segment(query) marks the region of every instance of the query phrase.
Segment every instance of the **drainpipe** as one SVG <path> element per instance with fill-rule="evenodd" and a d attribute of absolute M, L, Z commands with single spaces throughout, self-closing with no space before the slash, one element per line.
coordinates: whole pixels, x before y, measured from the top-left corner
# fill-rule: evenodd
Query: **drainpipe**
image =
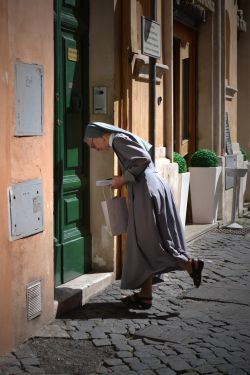
<path fill-rule="evenodd" d="M 156 100 L 156 58 L 152 57 L 149 57 L 149 142 L 152 144 L 153 148 L 152 146 L 151 156 L 154 163 L 155 161 L 155 134 L 156 114 L 156 110 L 155 106 Z M 157 8 L 157 4 L 156 1 L 158 0 L 151 0 L 150 5 L 150 16 L 151 20 L 156 21 Z"/>

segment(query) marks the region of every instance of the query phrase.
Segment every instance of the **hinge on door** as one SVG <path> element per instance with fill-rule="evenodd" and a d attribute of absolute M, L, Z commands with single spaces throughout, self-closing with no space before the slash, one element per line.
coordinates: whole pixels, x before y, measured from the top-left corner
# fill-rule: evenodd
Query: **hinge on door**
<path fill-rule="evenodd" d="M 59 101 L 59 93 L 56 93 L 55 97 L 56 95 L 56 100 Z"/>

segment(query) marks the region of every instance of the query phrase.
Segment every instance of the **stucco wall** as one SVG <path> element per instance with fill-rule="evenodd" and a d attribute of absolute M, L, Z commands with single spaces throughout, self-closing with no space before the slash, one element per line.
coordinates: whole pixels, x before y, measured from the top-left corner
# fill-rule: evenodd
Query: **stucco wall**
<path fill-rule="evenodd" d="M 0 120 L 1 128 L 1 170 L 2 174 L 0 186 L 1 191 L 0 198 L 1 226 L 0 243 L 1 249 L 0 254 L 1 274 L 0 290 L 1 306 L 4 300 L 4 309 L 1 308 L 0 334 L 0 355 L 32 334 L 53 316 L 53 281 L 54 277 L 53 262 L 53 80 L 53 0 L 35 2 L 31 0 L 7 0 L 0 3 L 1 25 L 1 42 L 4 42 L 3 54 L 0 62 L 1 86 L 5 93 L 3 102 L 1 98 L 1 116 Z M 35 137 L 15 137 L 15 61 L 43 65 L 44 69 L 44 135 Z M 9 241 L 7 190 L 10 185 L 27 180 L 36 178 L 43 179 L 44 207 L 44 229 L 42 233 L 14 241 Z M 33 320 L 27 321 L 26 296 L 26 284 L 37 279 L 42 280 L 42 314 Z"/>
<path fill-rule="evenodd" d="M 90 32 L 89 36 L 90 44 L 89 56 L 90 120 L 105 122 L 113 124 L 114 118 L 114 27 L 114 0 L 90 0 Z M 114 271 L 114 240 L 108 233 L 106 229 L 100 203 L 103 199 L 103 192 L 102 188 L 97 188 L 95 184 L 96 180 L 106 178 L 112 177 L 113 173 L 114 159 L 112 151 L 98 152 L 91 149 L 90 156 L 90 206 L 91 218 L 90 216 L 92 239 L 92 265 L 93 271 Z M 96 86 L 107 86 L 107 114 L 93 114 L 93 88 Z"/>
<path fill-rule="evenodd" d="M 250 92 L 249 79 L 246 79 L 246 77 L 250 77 L 250 45 L 249 41 L 250 37 L 250 3 L 248 0 L 244 0 L 240 2 L 241 8 L 245 12 L 243 17 L 247 24 L 247 32 L 240 32 L 239 36 L 238 45 L 238 140 L 241 145 L 245 148 L 248 153 L 248 158 L 250 161 Z M 250 178 L 248 172 L 248 183 L 247 190 L 245 196 L 246 201 L 250 202 Z"/>
<path fill-rule="evenodd" d="M 228 85 L 234 89 L 237 90 L 237 52 L 236 54 L 237 48 L 237 5 L 234 0 L 229 0 L 225 2 L 226 6 L 226 17 L 228 17 L 229 23 L 229 29 L 227 34 L 226 32 L 226 38 L 228 37 L 228 41 L 225 42 L 229 50 L 228 53 L 226 51 L 226 58 L 229 57 L 229 61 L 227 61 L 229 74 L 228 79 Z M 237 142 L 237 91 L 234 96 L 233 96 L 231 100 L 226 100 L 225 109 L 229 115 L 229 122 L 231 138 L 232 142 Z"/>
<path fill-rule="evenodd" d="M 237 142 L 237 55 L 234 51 L 237 51 L 237 5 L 234 0 L 229 0 L 224 2 L 216 3 L 216 13 L 208 13 L 206 22 L 199 27 L 198 46 L 198 95 L 197 118 L 197 132 L 198 136 L 197 143 L 198 148 L 211 148 L 219 155 L 223 155 L 224 151 L 224 108 L 228 113 L 231 139 L 233 143 Z M 232 189 L 225 190 L 224 181 L 223 179 L 219 216 L 226 222 L 231 221 L 232 203 Z M 235 90 L 226 90 L 226 86 L 229 86 Z M 218 13 L 221 9 L 221 14 L 218 20 Z M 224 89 L 226 93 L 226 98 L 224 101 Z"/>
<path fill-rule="evenodd" d="M 206 23 L 199 25 L 198 36 L 198 77 L 197 81 L 198 89 L 197 122 L 197 142 L 198 148 L 208 148 L 213 149 L 213 134 L 214 130 L 213 117 L 213 15 L 208 12 Z"/>
<path fill-rule="evenodd" d="M 225 42 L 226 46 L 225 51 L 226 79 L 226 85 L 227 85 L 235 90 L 235 93 L 230 95 L 226 87 L 225 111 L 228 112 L 229 126 L 230 130 L 230 134 L 232 143 L 237 143 L 237 88 L 237 52 L 237 5 L 234 0 L 229 0 L 225 2 L 225 21 L 226 29 Z M 232 218 L 233 202 L 233 188 L 225 190 L 224 199 L 224 222 L 226 223 L 231 222 Z M 238 167 L 241 159 L 240 156 L 236 158 Z"/>
<path fill-rule="evenodd" d="M 8 227 L 7 192 L 7 187 L 9 179 L 9 168 L 5 160 L 10 160 L 9 143 L 9 126 L 10 114 L 8 110 L 9 106 L 9 96 L 8 57 L 8 35 L 6 35 L 6 31 L 8 28 L 8 12 L 7 1 L 0 1 L 0 12 L 1 16 L 0 29 L 0 44 L 3 52 L 5 51 L 1 58 L 0 69 L 0 91 L 5 94 L 1 95 L 0 106 L 0 112 L 1 116 L 0 123 L 0 131 L 1 135 L 0 140 L 0 153 L 1 151 L 0 164 L 1 175 L 0 184 L 0 220 L 1 224 L 0 239 L 0 299 L 1 303 L 0 316 L 0 328 L 1 332 L 0 339 L 0 355 L 4 353 L 12 344 L 12 338 L 11 338 L 13 331 L 11 322 L 12 318 L 11 313 L 11 296 L 10 292 L 11 276 L 10 248 L 8 238 Z"/>

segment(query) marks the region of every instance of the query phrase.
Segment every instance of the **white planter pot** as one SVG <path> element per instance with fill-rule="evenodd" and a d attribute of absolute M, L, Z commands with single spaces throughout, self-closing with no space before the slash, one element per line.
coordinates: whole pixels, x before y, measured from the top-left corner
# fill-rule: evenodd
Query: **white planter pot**
<path fill-rule="evenodd" d="M 245 176 L 240 178 L 239 199 L 238 197 L 239 205 L 239 215 L 241 216 L 243 214 L 244 202 L 244 197 L 246 190 L 247 183 L 247 179 L 248 173 L 246 173 Z M 244 168 L 248 169 L 248 161 L 243 161 L 243 165 L 242 168 Z"/>
<path fill-rule="evenodd" d="M 182 173 L 178 174 L 178 196 L 177 205 L 178 207 L 183 228 L 185 228 L 186 218 L 187 206 L 189 189 L 190 179 L 190 172 L 185 172 L 187 173 Z"/>
<path fill-rule="evenodd" d="M 192 216 L 194 224 L 205 224 L 214 223 L 217 218 L 218 205 L 219 199 L 219 194 L 221 182 L 221 167 L 189 167 L 190 175 L 190 190 L 191 196 Z"/>

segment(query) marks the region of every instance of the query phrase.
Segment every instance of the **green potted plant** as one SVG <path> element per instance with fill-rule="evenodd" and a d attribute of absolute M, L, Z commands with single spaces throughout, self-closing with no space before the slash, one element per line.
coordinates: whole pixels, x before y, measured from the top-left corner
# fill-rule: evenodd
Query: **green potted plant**
<path fill-rule="evenodd" d="M 242 154 L 243 157 L 243 161 L 248 161 L 248 155 L 246 150 L 240 145 L 240 150 Z"/>
<path fill-rule="evenodd" d="M 208 149 L 199 149 L 192 155 L 190 163 L 191 167 L 217 167 L 219 164 L 219 160 L 215 153 L 212 151 Z"/>
<path fill-rule="evenodd" d="M 208 149 L 198 149 L 192 156 L 190 162 L 190 184 L 191 202 L 193 223 L 198 224 L 204 224 L 215 223 L 217 216 L 219 197 L 219 190 L 221 179 L 221 168 L 219 165 L 219 159 L 213 151 Z"/>
<path fill-rule="evenodd" d="M 187 167 L 187 163 L 185 159 L 182 155 L 177 152 L 173 152 L 173 162 L 174 162 L 178 164 L 178 189 L 177 206 L 178 206 L 182 224 L 184 228 L 185 227 L 186 217 L 187 205 L 189 188 L 190 180 L 190 172 L 188 172 Z"/>
<path fill-rule="evenodd" d="M 178 172 L 179 174 L 186 173 L 187 171 L 187 163 L 185 159 L 182 155 L 177 152 L 174 152 L 173 155 L 173 161 L 177 163 L 178 165 Z"/>

